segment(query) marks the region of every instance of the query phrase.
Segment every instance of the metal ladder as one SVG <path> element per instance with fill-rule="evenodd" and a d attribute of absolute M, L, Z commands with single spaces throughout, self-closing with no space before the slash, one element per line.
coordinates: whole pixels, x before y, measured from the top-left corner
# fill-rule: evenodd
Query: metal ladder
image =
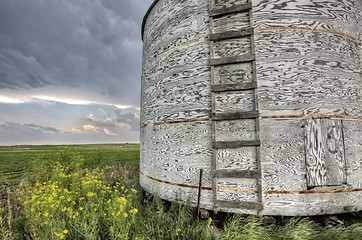
<path fill-rule="evenodd" d="M 251 0 L 246 1 L 242 4 L 226 4 L 231 1 L 226 0 L 224 6 L 219 4 L 215 4 L 216 0 L 210 0 L 210 7 L 209 11 L 211 32 L 209 37 L 210 43 L 210 52 L 211 56 L 210 63 L 212 79 L 212 103 L 213 153 L 213 195 L 214 211 L 217 212 L 224 209 L 243 209 L 254 210 L 259 213 L 263 208 L 262 199 L 260 161 L 259 118 L 257 88 L 255 69 L 254 38 L 253 37 L 254 32 L 251 18 L 252 12 L 252 7 Z M 257 196 L 257 201 L 247 201 L 227 200 L 218 199 L 218 190 L 219 192 L 218 180 L 223 178 L 242 179 L 255 179 L 257 183 L 257 189 L 254 191 Z M 255 169 L 251 170 L 219 168 L 218 159 L 218 151 L 225 149 L 251 147 L 256 147 L 255 158 L 256 165 Z M 223 121 L 244 120 L 249 120 L 255 119 L 255 135 L 252 139 L 232 141 L 220 141 L 218 135 L 217 124 Z M 245 63 L 251 65 L 250 71 L 251 81 L 241 82 L 222 82 L 222 74 L 218 74 L 220 81 L 216 81 L 215 73 L 223 71 L 217 68 Z M 230 109 L 224 104 L 220 104 L 217 98 L 221 98 L 225 95 L 230 94 L 241 94 L 252 92 L 253 100 L 253 109 L 244 110 Z M 236 54 L 239 46 L 244 40 L 251 45 L 246 47 L 249 52 Z M 241 29 L 236 26 L 231 26 L 233 22 L 240 23 Z M 240 48 L 245 47 L 240 45 Z M 232 41 L 227 43 L 230 39 Z M 218 1 L 219 3 L 224 1 Z"/>

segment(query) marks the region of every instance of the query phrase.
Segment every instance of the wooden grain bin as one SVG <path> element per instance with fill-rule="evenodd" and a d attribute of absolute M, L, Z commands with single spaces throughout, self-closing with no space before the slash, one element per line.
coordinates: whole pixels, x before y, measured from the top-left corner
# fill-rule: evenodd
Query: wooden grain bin
<path fill-rule="evenodd" d="M 189 201 L 196 206 L 198 192 L 199 170 L 203 168 L 204 174 L 200 207 L 211 210 L 253 214 L 298 216 L 342 213 L 351 210 L 362 210 L 362 0 L 356 0 L 159 0 L 154 2 L 144 18 L 142 33 L 144 45 L 143 60 L 141 119 L 141 144 L 140 183 L 146 191 L 158 194 L 161 198 L 172 201 Z"/>

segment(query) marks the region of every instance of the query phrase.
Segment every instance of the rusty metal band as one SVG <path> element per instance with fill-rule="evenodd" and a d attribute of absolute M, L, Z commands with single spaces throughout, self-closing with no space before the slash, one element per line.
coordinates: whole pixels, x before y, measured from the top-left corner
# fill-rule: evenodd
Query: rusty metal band
<path fill-rule="evenodd" d="M 338 32 L 330 30 L 320 29 L 311 28 L 305 27 L 272 27 L 268 28 L 259 28 L 254 30 L 257 31 L 262 31 L 279 30 L 286 30 L 291 29 L 300 30 L 315 31 L 320 32 L 329 33 L 345 37 L 350 39 L 361 45 L 362 45 L 362 41 L 358 39 L 343 33 Z"/>
<path fill-rule="evenodd" d="M 355 189 L 348 189 L 330 190 L 313 190 L 295 191 L 263 191 L 264 194 L 310 194 L 327 193 L 342 193 L 353 192 L 357 192 L 362 191 L 362 188 L 359 188 Z"/>
<path fill-rule="evenodd" d="M 168 124 L 176 124 L 181 123 L 198 122 L 211 121 L 211 119 L 210 118 L 207 118 L 203 119 L 196 119 L 188 120 L 172 121 L 159 123 L 155 123 L 141 126 L 141 128 L 149 127 L 152 126 L 156 126 Z"/>
<path fill-rule="evenodd" d="M 334 119 L 338 119 L 357 120 L 362 120 L 362 117 L 356 116 L 344 116 L 326 115 L 277 115 L 273 116 L 260 116 L 260 119 L 286 119 L 305 118 L 315 118 Z M 173 121 L 158 123 L 150 124 L 141 126 L 141 128 L 145 128 L 145 127 L 162 125 L 171 124 L 186 123 L 191 122 L 195 122 L 212 121 L 212 119 L 208 118 L 204 118 L 206 119 L 197 119 L 187 120 Z"/>
<path fill-rule="evenodd" d="M 140 174 L 152 180 L 163 183 L 177 186 L 181 187 L 185 187 L 190 188 L 199 189 L 199 186 L 190 185 L 184 184 L 175 183 L 159 179 L 155 178 L 150 176 L 144 175 L 144 173 L 140 171 Z M 202 190 L 212 190 L 212 188 L 210 187 L 201 187 Z"/>
<path fill-rule="evenodd" d="M 341 119 L 358 120 L 362 120 L 362 117 L 356 116 L 344 116 L 326 115 L 282 115 L 278 116 L 260 116 L 261 119 L 278 119 L 303 118 L 317 118 L 334 119 Z"/>
<path fill-rule="evenodd" d="M 263 194 L 313 194 L 334 193 L 342 193 L 357 192 L 361 192 L 362 188 L 357 188 L 355 189 L 349 189 L 329 190 L 314 190 L 294 191 L 263 191 Z M 140 174 L 154 181 L 171 185 L 196 189 L 200 188 L 198 186 L 183 184 L 176 183 L 159 179 L 157 178 L 146 175 L 141 171 L 140 170 Z M 219 188 L 216 190 L 221 191 L 227 192 L 248 193 L 258 193 L 258 191 L 256 190 L 231 189 L 230 189 Z M 202 187 L 203 190 L 208 190 L 212 191 L 214 189 L 211 187 Z"/>
<path fill-rule="evenodd" d="M 258 193 L 258 191 L 256 190 L 250 190 L 236 189 L 232 189 L 218 188 L 217 191 L 229 192 L 244 193 Z"/>

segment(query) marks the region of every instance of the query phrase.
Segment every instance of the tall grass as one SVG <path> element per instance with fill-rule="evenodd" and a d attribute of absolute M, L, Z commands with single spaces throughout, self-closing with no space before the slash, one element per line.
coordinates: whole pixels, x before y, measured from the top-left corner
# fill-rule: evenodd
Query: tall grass
<path fill-rule="evenodd" d="M 13 191 L 9 189 L 5 201 L 1 201 L 0 208 L 0 239 L 115 239 L 234 239 L 271 240 L 348 239 L 362 239 L 362 224 L 361 217 L 357 217 L 355 222 L 334 227 L 329 225 L 323 227 L 308 218 L 283 218 L 276 224 L 264 224 L 263 218 L 256 216 L 234 215 L 230 214 L 224 223 L 219 225 L 219 234 L 212 234 L 213 222 L 211 218 L 197 222 L 195 218 L 195 210 L 189 206 L 165 202 L 155 195 L 148 199 L 148 204 L 144 204 L 142 190 L 135 178 L 138 174 L 137 167 L 125 164 L 115 164 L 97 168 L 89 169 L 84 158 L 79 154 L 67 151 L 61 151 L 50 161 L 39 160 L 34 162 L 33 174 L 29 175 L 27 183 Z"/>

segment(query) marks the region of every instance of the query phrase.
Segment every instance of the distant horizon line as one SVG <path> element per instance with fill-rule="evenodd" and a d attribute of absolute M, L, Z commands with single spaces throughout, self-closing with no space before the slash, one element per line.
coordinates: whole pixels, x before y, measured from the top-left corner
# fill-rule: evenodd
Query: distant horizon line
<path fill-rule="evenodd" d="M 5 147 L 22 146 L 53 146 L 57 145 L 61 146 L 74 145 L 105 145 L 128 144 L 140 144 L 140 142 L 113 142 L 111 143 L 75 143 L 65 144 L 67 143 L 53 144 L 20 144 L 4 145 L 0 144 L 0 147 Z"/>

